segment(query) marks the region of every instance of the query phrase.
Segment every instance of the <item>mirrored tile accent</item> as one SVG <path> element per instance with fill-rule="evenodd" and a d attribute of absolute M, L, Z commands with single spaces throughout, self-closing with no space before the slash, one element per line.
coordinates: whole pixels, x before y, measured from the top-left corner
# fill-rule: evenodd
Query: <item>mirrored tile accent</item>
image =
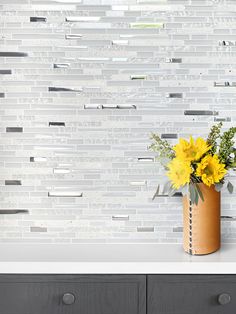
<path fill-rule="evenodd" d="M 15 52 L 5 51 L 7 52 L 0 51 L 0 57 L 27 57 L 28 55 L 28 53 L 22 52 Z"/>
<path fill-rule="evenodd" d="M 82 92 L 82 89 L 67 88 L 65 87 L 50 87 L 48 88 L 49 92 L 80 92 L 78 93 Z"/>
<path fill-rule="evenodd" d="M 183 94 L 181 93 L 170 93 L 165 96 L 168 98 L 183 98 Z"/>
<path fill-rule="evenodd" d="M 49 127 L 54 126 L 61 127 L 65 127 L 65 122 L 49 122 Z"/>
<path fill-rule="evenodd" d="M 136 105 L 130 104 L 118 104 L 117 107 L 117 109 L 137 109 Z"/>
<path fill-rule="evenodd" d="M 5 180 L 5 185 L 22 185 L 21 181 L 19 180 Z"/>
<path fill-rule="evenodd" d="M 112 220 L 117 221 L 128 221 L 129 219 L 129 215 L 113 215 L 112 218 Z"/>
<path fill-rule="evenodd" d="M 47 18 L 45 17 L 41 17 L 33 16 L 35 17 L 30 17 L 30 22 L 47 22 Z"/>
<path fill-rule="evenodd" d="M 138 157 L 138 161 L 141 162 L 154 162 L 155 160 L 155 158 L 153 157 Z"/>
<path fill-rule="evenodd" d="M 102 109 L 117 109 L 117 105 L 115 104 L 104 104 L 103 106 L 102 104 Z"/>
<path fill-rule="evenodd" d="M 166 58 L 166 63 L 182 63 L 182 58 Z"/>
<path fill-rule="evenodd" d="M 5 97 L 5 93 L 0 93 L 0 98 L 4 98 Z"/>
<path fill-rule="evenodd" d="M 6 132 L 9 133 L 22 133 L 23 131 L 23 127 L 6 127 Z"/>
<path fill-rule="evenodd" d="M 214 117 L 214 121 L 217 122 L 231 122 L 231 117 Z"/>
<path fill-rule="evenodd" d="M 30 157 L 30 162 L 47 162 L 47 158 L 45 157 Z"/>
<path fill-rule="evenodd" d="M 236 216 L 231 216 L 223 215 L 222 217 L 221 215 L 221 220 L 226 221 L 236 221 Z"/>
<path fill-rule="evenodd" d="M 132 80 L 146 80 L 147 79 L 147 75 L 131 75 L 130 78 Z"/>
<path fill-rule="evenodd" d="M 48 196 L 51 197 L 82 197 L 83 195 L 83 193 L 75 191 L 50 191 L 49 193 L 48 191 Z"/>
<path fill-rule="evenodd" d="M 101 109 L 102 107 L 102 105 L 98 104 L 86 104 L 88 105 L 84 105 L 84 109 Z"/>
<path fill-rule="evenodd" d="M 185 110 L 184 113 L 184 115 L 207 115 L 205 116 L 209 115 L 208 116 L 214 115 L 218 115 L 218 112 L 217 111 L 205 110 Z"/>
<path fill-rule="evenodd" d="M 29 210 L 25 209 L 0 209 L 0 215 L 7 215 L 22 214 L 29 214 Z"/>
<path fill-rule="evenodd" d="M 178 138 L 178 134 L 170 133 L 164 133 L 166 134 L 161 134 L 161 138 L 166 139 L 177 139 Z"/>
<path fill-rule="evenodd" d="M 66 36 L 65 34 L 65 39 L 70 40 L 77 39 L 81 39 L 83 36 L 80 34 L 67 34 Z"/>
<path fill-rule="evenodd" d="M 214 86 L 217 87 L 230 87 L 231 85 L 231 83 L 227 81 L 228 82 L 214 82 Z"/>
<path fill-rule="evenodd" d="M 70 67 L 70 63 L 54 63 L 53 67 L 56 68 L 66 68 Z"/>
<path fill-rule="evenodd" d="M 1 70 L 0 68 L 0 75 L 8 75 L 12 74 L 12 70 L 4 69 Z"/>

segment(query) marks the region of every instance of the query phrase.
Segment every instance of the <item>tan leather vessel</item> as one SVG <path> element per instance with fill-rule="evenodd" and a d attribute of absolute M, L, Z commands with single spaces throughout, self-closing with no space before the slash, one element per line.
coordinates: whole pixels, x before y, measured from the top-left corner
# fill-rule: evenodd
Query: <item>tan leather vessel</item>
<path fill-rule="evenodd" d="M 199 187 L 203 193 L 204 201 L 199 199 L 198 205 L 191 205 L 188 197 L 186 196 L 183 197 L 183 246 L 185 251 L 193 255 L 201 255 L 208 254 L 212 253 L 216 251 L 220 248 L 221 237 L 220 222 L 220 193 L 215 190 L 214 186 L 208 187 L 204 184 L 200 182 Z"/>

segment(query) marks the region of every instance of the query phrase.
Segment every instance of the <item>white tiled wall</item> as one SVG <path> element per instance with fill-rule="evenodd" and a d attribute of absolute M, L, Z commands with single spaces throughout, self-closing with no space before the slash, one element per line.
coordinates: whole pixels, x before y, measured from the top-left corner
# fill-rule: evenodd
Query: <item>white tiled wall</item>
<path fill-rule="evenodd" d="M 163 170 L 153 160 L 154 154 L 148 150 L 150 132 L 156 131 L 173 143 L 180 137 L 192 135 L 206 135 L 208 128 L 217 121 L 224 121 L 225 129 L 236 124 L 236 11 L 235 0 L 59 0 L 0 0 L 0 160 L 0 215 L 0 241 L 11 242 L 181 242 L 181 197 L 159 197 L 152 201 L 152 196 L 158 182 L 164 182 Z M 222 200 L 223 230 L 223 241 L 236 243 L 236 231 L 234 217 L 236 213 L 235 195 L 231 196 L 223 191 Z M 29 212 L 19 213 L 21 209 Z"/>

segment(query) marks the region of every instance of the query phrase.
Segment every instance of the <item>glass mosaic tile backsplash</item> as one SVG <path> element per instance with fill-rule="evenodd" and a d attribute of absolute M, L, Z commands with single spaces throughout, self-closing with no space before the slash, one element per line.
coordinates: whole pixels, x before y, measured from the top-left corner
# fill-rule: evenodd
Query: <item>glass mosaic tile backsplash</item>
<path fill-rule="evenodd" d="M 218 121 L 223 121 L 225 129 L 236 124 L 236 20 L 235 0 L 0 0 L 0 77 L 1 81 L 0 90 L 0 242 L 66 243 L 87 242 L 156 242 L 174 243 L 182 241 L 182 205 L 180 196 L 169 197 L 162 195 L 151 201 L 158 182 L 164 182 L 164 173 L 151 152 L 147 148 L 150 143 L 150 133 L 154 131 L 172 143 L 185 136 L 205 136 L 210 126 Z M 224 242 L 236 242 L 236 197 L 224 191 L 222 195 L 222 237 Z"/>

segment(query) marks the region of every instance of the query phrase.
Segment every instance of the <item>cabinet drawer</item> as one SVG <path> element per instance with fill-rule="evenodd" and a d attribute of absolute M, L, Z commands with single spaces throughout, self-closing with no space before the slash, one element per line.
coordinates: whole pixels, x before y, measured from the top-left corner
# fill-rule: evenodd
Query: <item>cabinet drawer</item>
<path fill-rule="evenodd" d="M 227 314 L 236 313 L 236 276 L 232 275 L 154 275 L 150 275 L 147 282 L 148 296 L 148 307 L 147 314 Z"/>
<path fill-rule="evenodd" d="M 94 314 L 145 314 L 146 304 L 146 280 L 145 276 L 133 275 L 104 275 L 72 276 L 62 275 L 48 276 L 24 275 L 20 276 L 12 275 L 2 276 L 0 278 L 0 313 L 3 314 Z"/>

